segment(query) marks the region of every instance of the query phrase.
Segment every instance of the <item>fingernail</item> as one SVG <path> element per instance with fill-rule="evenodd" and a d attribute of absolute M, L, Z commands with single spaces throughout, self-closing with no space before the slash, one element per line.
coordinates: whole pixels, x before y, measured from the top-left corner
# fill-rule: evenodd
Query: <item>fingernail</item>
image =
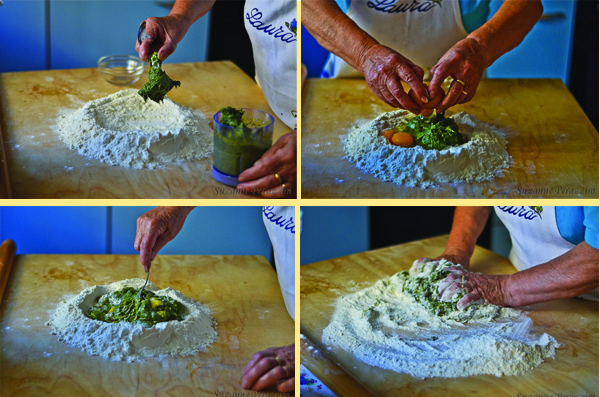
<path fill-rule="evenodd" d="M 426 103 L 427 102 L 430 100 L 425 96 L 422 96 L 421 99 L 421 101 Z"/>

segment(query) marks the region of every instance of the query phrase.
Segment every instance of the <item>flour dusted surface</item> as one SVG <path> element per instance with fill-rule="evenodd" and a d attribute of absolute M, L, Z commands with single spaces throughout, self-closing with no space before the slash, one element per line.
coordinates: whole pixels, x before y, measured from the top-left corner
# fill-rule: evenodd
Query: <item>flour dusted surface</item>
<path fill-rule="evenodd" d="M 90 354 L 121 361 L 136 361 L 147 357 L 178 356 L 187 356 L 203 350 L 215 340 L 217 334 L 213 327 L 213 320 L 206 307 L 170 288 L 160 290 L 150 281 L 145 288 L 157 295 L 170 297 L 182 303 L 187 311 L 183 320 L 163 322 L 149 328 L 142 325 L 125 322 L 115 323 L 108 323 L 91 319 L 84 315 L 100 296 L 130 286 L 139 289 L 145 283 L 144 279 L 127 279 L 104 286 L 95 286 L 84 289 L 80 294 L 62 302 L 47 323 L 61 340 Z"/>
<path fill-rule="evenodd" d="M 145 102 L 135 89 L 126 89 L 105 97 L 91 101 L 65 116 L 60 116 L 56 128 L 59 135 L 66 145 L 83 156 L 99 160 L 109 164 L 135 168 L 151 168 L 184 160 L 199 159 L 210 156 L 212 152 L 212 131 L 208 122 L 201 113 L 178 105 L 167 97 L 160 104 L 150 100 Z"/>
<path fill-rule="evenodd" d="M 492 126 L 482 122 L 473 116 L 463 112 L 451 116 L 460 128 L 460 132 L 470 140 L 462 145 L 441 150 L 426 150 L 419 146 L 404 148 L 389 144 L 386 138 L 380 135 L 382 131 L 406 124 L 407 120 L 414 115 L 402 109 L 382 114 L 370 122 L 354 127 L 346 137 L 345 146 L 346 158 L 355 163 L 358 168 L 385 181 L 390 181 L 400 185 L 425 188 L 438 186 L 443 183 L 452 184 L 463 182 L 480 182 L 490 180 L 501 175 L 510 165 L 511 158 L 506 149 L 506 142 L 503 132 Z"/>
<path fill-rule="evenodd" d="M 498 376 L 522 374 L 539 365 L 548 357 L 554 357 L 555 349 L 559 344 L 553 337 L 545 333 L 540 335 L 533 331 L 531 319 L 516 309 L 503 309 L 493 321 L 472 321 L 463 323 L 436 316 L 419 304 L 410 296 L 402 292 L 402 278 L 397 274 L 361 291 L 341 297 L 338 301 L 330 323 L 324 330 L 322 339 L 325 344 L 338 346 L 354 354 L 356 358 L 370 365 L 399 372 L 405 372 L 419 378 L 438 377 L 453 378 L 489 374 Z"/>

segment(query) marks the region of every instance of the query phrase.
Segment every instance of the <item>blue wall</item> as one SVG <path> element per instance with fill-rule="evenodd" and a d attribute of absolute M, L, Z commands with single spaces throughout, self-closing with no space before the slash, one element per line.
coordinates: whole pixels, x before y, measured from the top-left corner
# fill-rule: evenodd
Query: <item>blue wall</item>
<path fill-rule="evenodd" d="M 302 207 L 301 264 L 307 264 L 369 250 L 369 230 L 368 207 L 314 207 Z"/>
<path fill-rule="evenodd" d="M 84 253 L 97 254 L 137 254 L 133 247 L 136 228 L 136 218 L 154 207 L 0 207 L 0 240 L 13 239 L 17 245 L 17 253 L 59 254 L 63 253 L 80 254 Z M 178 236 L 161 250 L 161 254 L 222 255 L 263 255 L 272 262 L 271 244 L 263 223 L 261 207 L 199 207 L 192 211 Z"/>

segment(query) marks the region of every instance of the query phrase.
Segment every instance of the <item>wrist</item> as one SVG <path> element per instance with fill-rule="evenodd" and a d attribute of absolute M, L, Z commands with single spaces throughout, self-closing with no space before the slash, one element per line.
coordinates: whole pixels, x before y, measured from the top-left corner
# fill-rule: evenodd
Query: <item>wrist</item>
<path fill-rule="evenodd" d="M 503 306 L 515 307 L 519 307 L 523 305 L 517 297 L 514 290 L 514 279 L 511 274 L 504 276 L 499 276 L 499 287 L 503 297 Z"/>
<path fill-rule="evenodd" d="M 369 36 L 367 36 L 360 41 L 357 57 L 356 55 L 355 60 L 356 65 L 353 65 L 360 73 L 365 74 L 365 64 L 371 57 L 373 51 L 379 44 L 376 40 Z"/>
<path fill-rule="evenodd" d="M 489 47 L 486 40 L 482 37 L 476 34 L 471 34 L 464 40 L 467 40 L 473 52 L 479 54 L 482 58 L 485 68 L 488 68 L 493 62 L 492 57 L 490 54 Z"/>

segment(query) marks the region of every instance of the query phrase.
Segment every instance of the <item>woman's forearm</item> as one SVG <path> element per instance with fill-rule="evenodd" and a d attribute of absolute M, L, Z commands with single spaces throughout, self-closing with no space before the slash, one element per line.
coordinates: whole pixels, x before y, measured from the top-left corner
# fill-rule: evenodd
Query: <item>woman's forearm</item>
<path fill-rule="evenodd" d="M 329 51 L 339 56 L 351 66 L 362 73 L 361 67 L 363 55 L 365 51 L 373 46 L 379 44 L 376 40 L 363 30 L 343 12 L 333 0 L 302 0 L 302 22 L 306 28 L 320 44 L 322 46 Z"/>
<path fill-rule="evenodd" d="M 179 16 L 187 25 L 186 30 L 198 19 L 208 13 L 215 3 L 215 0 L 176 0 L 169 14 L 171 16 Z"/>
<path fill-rule="evenodd" d="M 503 290 L 509 306 L 520 306 L 553 300 L 574 297 L 588 292 L 598 287 L 598 250 L 582 242 L 566 253 L 548 262 L 514 274 L 507 278 Z"/>
<path fill-rule="evenodd" d="M 445 254 L 455 254 L 462 253 L 466 254 L 470 257 L 473 253 L 478 238 L 481 234 L 487 222 L 489 215 L 492 211 L 492 207 L 459 207 L 455 210 L 452 227 L 445 252 Z"/>
<path fill-rule="evenodd" d="M 505 0 L 503 4 L 495 15 L 480 28 L 471 33 L 468 37 L 476 40 L 482 45 L 485 50 L 487 67 L 491 66 L 499 57 L 516 47 L 525 37 L 531 30 L 542 14 L 543 8 L 540 0 Z"/>

